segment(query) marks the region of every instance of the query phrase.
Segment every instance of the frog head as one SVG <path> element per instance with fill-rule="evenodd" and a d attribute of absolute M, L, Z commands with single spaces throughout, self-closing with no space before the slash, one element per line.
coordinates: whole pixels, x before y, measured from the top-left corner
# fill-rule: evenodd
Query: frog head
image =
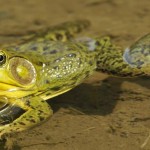
<path fill-rule="evenodd" d="M 36 70 L 32 62 L 17 53 L 18 52 L 12 51 L 8 51 L 4 49 L 2 50 L 0 50 L 0 96 L 15 97 L 17 98 L 25 96 L 31 93 L 35 90 L 35 86 L 36 80 L 37 75 Z"/>

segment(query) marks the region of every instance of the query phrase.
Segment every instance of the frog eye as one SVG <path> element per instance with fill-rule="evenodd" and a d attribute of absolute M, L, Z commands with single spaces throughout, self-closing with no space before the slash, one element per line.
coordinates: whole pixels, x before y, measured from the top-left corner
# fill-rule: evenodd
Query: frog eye
<path fill-rule="evenodd" d="M 0 52 L 0 66 L 3 66 L 6 62 L 6 56 L 4 52 Z"/>
<path fill-rule="evenodd" d="M 9 68 L 10 72 L 13 77 L 19 84 L 24 85 L 28 85 L 34 83 L 36 80 L 36 71 L 32 63 L 26 59 L 24 58 L 18 57 L 14 57 L 10 59 L 9 62 Z"/>

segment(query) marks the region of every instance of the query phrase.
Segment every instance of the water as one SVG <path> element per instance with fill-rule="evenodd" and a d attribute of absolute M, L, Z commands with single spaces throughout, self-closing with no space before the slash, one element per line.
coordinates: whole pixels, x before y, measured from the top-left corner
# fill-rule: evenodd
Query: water
<path fill-rule="evenodd" d="M 13 136 L 17 141 L 17 149 L 26 150 L 40 149 L 49 150 L 67 150 L 65 149 L 74 150 L 105 150 L 109 149 L 114 150 L 127 150 L 125 149 L 135 150 L 142 148 L 149 149 L 150 145 L 150 141 L 144 143 L 149 136 L 150 126 L 150 121 L 149 117 L 150 113 L 150 96 L 149 92 L 150 86 L 148 78 L 123 79 L 112 77 L 100 73 L 96 73 L 92 77 L 83 84 L 71 91 L 56 98 L 49 102 L 54 110 L 54 116 L 45 123 L 26 132 Z M 52 25 L 58 24 L 65 21 L 79 19 L 86 19 L 90 20 L 92 24 L 90 28 L 81 34 L 84 37 L 94 37 L 106 35 L 110 36 L 114 42 L 124 48 L 129 47 L 125 52 L 125 58 L 127 62 L 135 67 L 139 67 L 140 63 L 135 62 L 137 55 L 135 55 L 136 45 L 128 47 L 143 35 L 147 34 L 149 30 L 150 1 L 146 0 L 140 1 L 132 0 L 78 0 L 74 1 L 66 0 L 28 0 L 24 1 L 16 0 L 9 0 L 7 1 L 0 1 L 1 10 L 0 13 L 0 43 L 3 44 L 18 41 L 22 35 L 28 35 L 28 34 L 36 31 L 45 29 Z M 149 65 L 149 58 L 146 60 Z M 0 145 L 4 146 L 4 142 Z"/>

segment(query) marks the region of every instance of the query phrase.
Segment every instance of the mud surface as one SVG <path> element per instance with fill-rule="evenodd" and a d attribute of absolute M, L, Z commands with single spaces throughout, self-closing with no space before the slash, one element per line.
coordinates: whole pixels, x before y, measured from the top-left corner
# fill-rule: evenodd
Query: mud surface
<path fill-rule="evenodd" d="M 17 142 L 13 150 L 121 150 L 150 150 L 150 82 L 149 78 L 142 78 L 126 79 L 111 77 L 101 73 L 95 73 L 94 75 L 82 84 L 71 91 L 50 100 L 49 102 L 54 110 L 54 116 L 41 125 L 30 130 L 16 135 L 14 137 Z M 73 1 L 69 0 L 10 0 L 4 1 L 4 0 L 0 2 L 0 43 L 6 43 L 14 41 L 19 38 L 19 36 L 43 29 L 56 24 L 67 21 L 78 19 L 87 19 L 91 21 L 92 25 L 83 35 L 99 36 L 104 35 L 110 35 L 114 41 L 125 48 L 141 36 L 149 32 L 150 26 L 150 0 L 144 0 L 140 1 L 134 0 L 78 0 Z M 1 143 L 1 150 L 4 144 L 4 143 Z"/>

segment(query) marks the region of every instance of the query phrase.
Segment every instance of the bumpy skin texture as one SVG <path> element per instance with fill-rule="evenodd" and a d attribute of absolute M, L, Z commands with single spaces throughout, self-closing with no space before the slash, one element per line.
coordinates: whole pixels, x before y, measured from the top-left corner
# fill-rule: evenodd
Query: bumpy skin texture
<path fill-rule="evenodd" d="M 129 48 L 128 48 L 124 51 L 119 47 L 111 43 L 109 37 L 104 37 L 106 38 L 101 39 L 101 44 L 102 42 L 103 47 L 100 51 L 97 62 L 97 70 L 99 71 L 106 72 L 115 76 L 124 77 L 146 76 L 149 76 L 150 74 L 150 44 L 149 46 L 150 40 L 150 35 L 147 35 L 143 37 L 135 43 Z M 102 41 L 103 39 L 103 43 Z"/>
<path fill-rule="evenodd" d="M 126 49 L 123 56 L 125 61 L 131 66 L 129 67 L 136 68 L 137 68 L 142 71 L 144 76 L 145 75 L 149 76 L 150 72 L 150 34 L 146 34 L 148 35 L 143 36 L 141 39 L 134 43 L 131 47 Z"/>
<path fill-rule="evenodd" d="M 8 107 L 0 113 L 2 126 L 0 126 L 0 136 L 7 134 L 24 130 L 36 125 L 45 120 L 52 115 L 52 111 L 46 101 L 48 99 L 63 93 L 71 89 L 84 81 L 85 78 L 92 74 L 95 69 L 119 76 L 128 76 L 149 75 L 149 69 L 144 69 L 136 65 L 132 66 L 128 58 L 131 53 L 125 53 L 118 47 L 112 44 L 108 37 L 94 39 L 86 38 L 75 40 L 73 41 L 74 34 L 78 33 L 89 25 L 89 21 L 74 21 L 76 22 L 65 23 L 59 26 L 51 28 L 47 31 L 30 36 L 25 41 L 21 41 L 20 44 L 12 46 L 5 46 L 0 52 L 0 101 L 3 102 L 8 101 L 9 107 Z M 18 113 L 22 108 L 23 112 L 22 115 L 15 118 L 14 114 Z M 139 47 L 139 43 L 131 47 L 133 52 Z M 146 64 L 144 68 L 148 67 L 143 58 L 143 63 Z M 138 54 L 140 55 L 141 51 L 139 49 Z M 145 41 L 141 43 L 145 46 Z M 140 57 L 135 61 L 139 61 Z M 147 56 L 144 52 L 144 57 Z"/>

